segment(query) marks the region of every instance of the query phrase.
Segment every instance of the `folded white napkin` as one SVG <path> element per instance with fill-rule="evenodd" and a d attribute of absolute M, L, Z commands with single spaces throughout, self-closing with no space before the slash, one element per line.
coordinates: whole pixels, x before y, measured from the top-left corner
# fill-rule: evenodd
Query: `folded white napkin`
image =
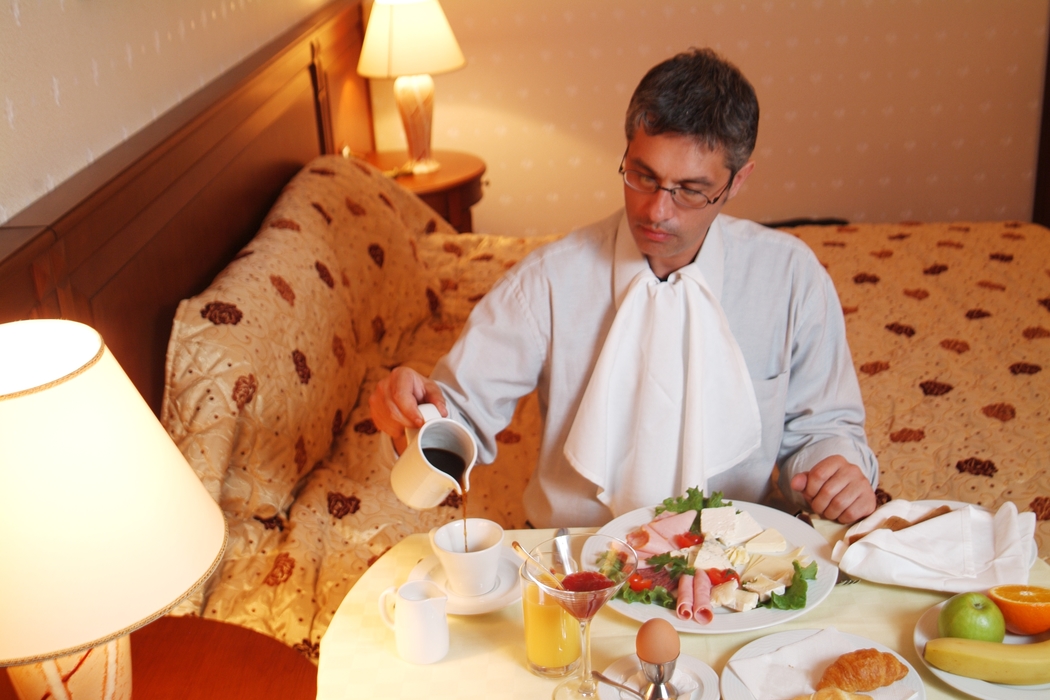
<path fill-rule="evenodd" d="M 876 528 L 889 517 L 897 516 L 909 521 L 917 520 L 945 502 L 893 500 L 875 511 L 872 515 L 851 527 L 835 546 L 832 557 L 845 573 L 874 582 L 949 592 L 962 592 L 985 589 L 1002 584 L 1027 584 L 1029 571 L 1037 551 L 1034 539 L 1035 513 L 1019 513 L 1013 502 L 1007 502 L 994 514 L 982 508 L 960 503 L 949 503 L 953 511 L 897 531 Z M 870 532 L 863 538 L 848 546 L 851 536 Z"/>
<path fill-rule="evenodd" d="M 803 639 L 783 646 L 772 652 L 754 657 L 730 660 L 729 666 L 753 694 L 756 700 L 789 700 L 799 695 L 813 693 L 825 669 L 843 654 L 863 648 L 874 648 L 873 644 L 864 644 L 862 640 L 844 636 L 833 628 L 827 628 Z M 917 694 L 912 688 L 898 681 L 892 685 L 863 693 L 875 700 L 908 700 Z"/>
<path fill-rule="evenodd" d="M 691 486 L 704 488 L 707 479 L 739 463 L 758 447 L 761 441 L 761 418 L 747 366 L 721 306 L 695 261 L 660 282 L 638 251 L 626 225 L 621 225 L 616 236 L 616 275 L 633 272 L 583 396 L 565 444 L 564 453 L 575 470 L 598 487 L 598 497 L 616 516 L 685 492 Z"/>

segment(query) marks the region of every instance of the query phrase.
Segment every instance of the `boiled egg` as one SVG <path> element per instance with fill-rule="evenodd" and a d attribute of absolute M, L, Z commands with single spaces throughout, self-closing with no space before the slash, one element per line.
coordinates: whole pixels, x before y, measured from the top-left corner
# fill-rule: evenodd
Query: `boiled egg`
<path fill-rule="evenodd" d="M 680 654 L 680 640 L 677 632 L 668 620 L 660 618 L 653 618 L 642 624 L 638 631 L 636 639 L 636 650 L 638 658 L 645 662 L 655 664 L 662 664 L 675 660 Z"/>

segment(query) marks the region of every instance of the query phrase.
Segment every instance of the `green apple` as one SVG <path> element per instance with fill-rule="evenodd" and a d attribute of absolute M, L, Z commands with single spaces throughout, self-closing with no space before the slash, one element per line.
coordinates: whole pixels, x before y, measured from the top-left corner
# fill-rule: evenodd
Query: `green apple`
<path fill-rule="evenodd" d="M 1002 642 L 1005 636 L 1005 622 L 1003 614 L 994 602 L 981 593 L 970 592 L 955 595 L 945 603 L 938 616 L 938 632 L 940 637 L 954 637 L 995 642 Z"/>

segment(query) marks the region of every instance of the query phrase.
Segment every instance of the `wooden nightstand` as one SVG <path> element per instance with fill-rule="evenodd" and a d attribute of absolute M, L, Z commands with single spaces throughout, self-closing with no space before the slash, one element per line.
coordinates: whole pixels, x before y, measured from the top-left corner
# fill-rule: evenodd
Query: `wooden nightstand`
<path fill-rule="evenodd" d="M 482 177 L 486 169 L 484 161 L 470 154 L 453 151 L 433 150 L 433 157 L 442 164 L 436 172 L 420 175 L 402 175 L 395 178 L 398 183 L 418 196 L 461 233 L 473 231 L 471 207 L 482 198 Z M 406 152 L 375 152 L 363 156 L 367 161 L 384 171 L 388 171 L 404 166 L 408 157 Z"/>
<path fill-rule="evenodd" d="M 135 700 L 256 700 L 260 698 L 280 698 L 284 700 L 314 700 L 316 696 L 316 667 L 299 652 L 270 637 L 236 625 L 197 617 L 163 617 L 132 633 L 132 695 Z M 4 668 L 0 669 L 0 700 L 18 700 Z"/>

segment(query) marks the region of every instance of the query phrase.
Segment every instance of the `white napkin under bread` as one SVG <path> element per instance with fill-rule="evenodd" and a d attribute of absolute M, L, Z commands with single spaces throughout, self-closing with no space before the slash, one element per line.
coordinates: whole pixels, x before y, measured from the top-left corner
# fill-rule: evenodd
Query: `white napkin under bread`
<path fill-rule="evenodd" d="M 731 660 L 728 665 L 747 687 L 757 700 L 782 700 L 815 692 L 815 687 L 827 667 L 843 654 L 865 648 L 873 648 L 874 644 L 845 636 L 833 628 L 826 628 L 798 641 L 783 646 L 772 652 L 749 658 Z M 907 700 L 917 694 L 900 680 L 888 686 L 863 693 L 875 700 Z"/>
<path fill-rule="evenodd" d="M 851 527 L 840 542 L 836 543 L 832 556 L 841 570 L 850 575 L 873 582 L 956 593 L 986 589 L 1000 584 L 1027 584 L 1029 571 L 1037 551 L 1034 539 L 1035 513 L 1019 513 L 1013 502 L 1007 502 L 995 513 L 968 504 L 954 503 L 950 512 L 899 530 L 880 529 L 879 525 L 893 515 L 913 523 L 944 502 L 893 500 L 878 509 L 870 516 Z M 850 544 L 851 537 L 869 533 Z"/>

